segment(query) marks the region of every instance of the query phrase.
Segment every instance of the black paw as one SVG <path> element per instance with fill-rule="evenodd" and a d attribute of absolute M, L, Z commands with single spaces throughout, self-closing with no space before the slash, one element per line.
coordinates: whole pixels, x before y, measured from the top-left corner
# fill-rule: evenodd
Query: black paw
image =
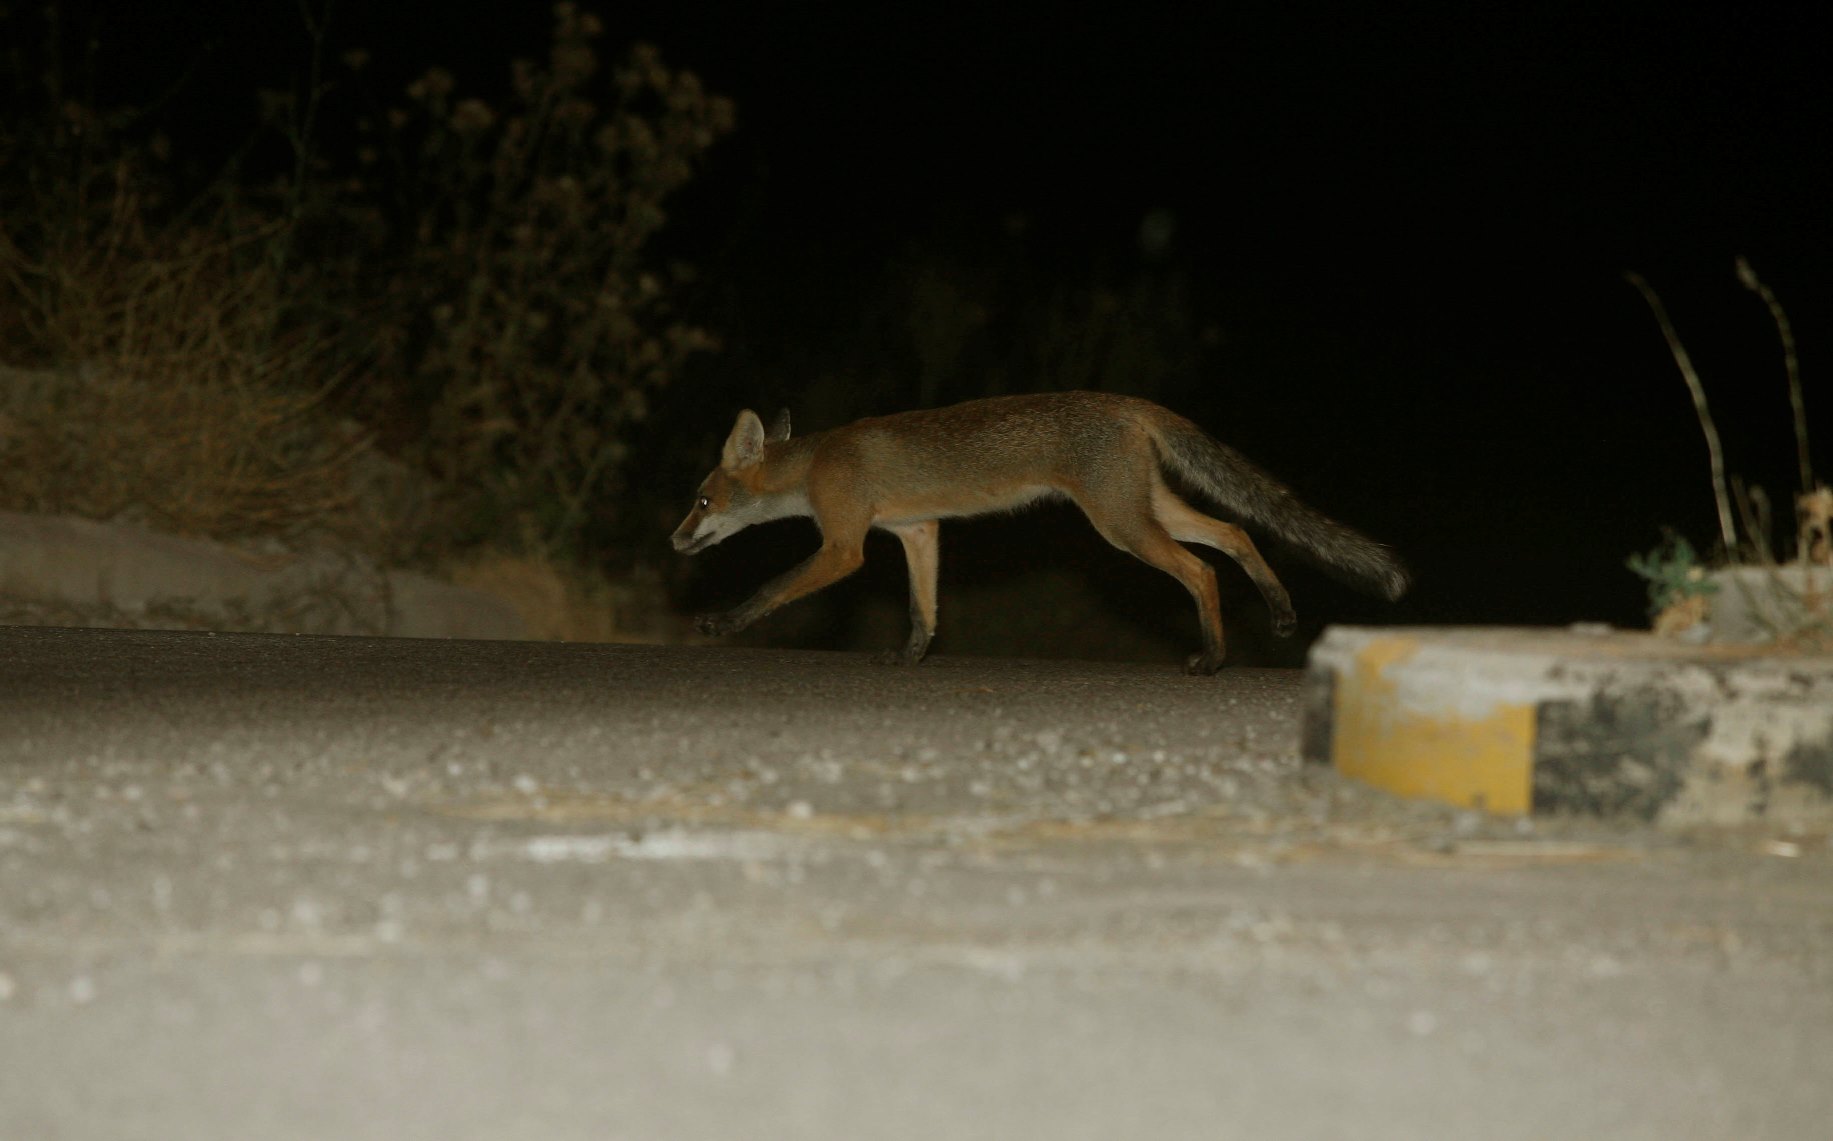
<path fill-rule="evenodd" d="M 1223 666 L 1223 655 L 1205 652 L 1192 655 L 1185 660 L 1184 673 L 1196 676 L 1206 676 L 1215 674 Z"/>
<path fill-rule="evenodd" d="M 695 627 L 703 635 L 717 637 L 736 632 L 742 626 L 730 613 L 702 615 L 695 619 Z"/>
<path fill-rule="evenodd" d="M 1294 612 L 1288 610 L 1281 613 L 1274 614 L 1272 620 L 1272 630 L 1275 635 L 1281 637 L 1287 637 L 1292 635 L 1296 628 L 1296 616 Z"/>

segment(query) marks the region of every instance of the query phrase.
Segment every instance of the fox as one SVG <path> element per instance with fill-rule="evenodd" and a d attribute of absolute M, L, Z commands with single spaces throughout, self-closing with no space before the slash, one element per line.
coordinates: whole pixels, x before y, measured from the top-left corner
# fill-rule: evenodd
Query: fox
<path fill-rule="evenodd" d="M 910 631 L 907 643 L 880 660 L 913 666 L 924 658 L 936 633 L 940 520 L 1016 510 L 1053 497 L 1072 500 L 1106 541 L 1180 581 L 1197 605 L 1203 647 L 1183 664 L 1187 674 L 1211 675 L 1224 665 L 1226 642 L 1214 567 L 1183 544 L 1212 546 L 1238 564 L 1260 590 L 1277 635 L 1290 636 L 1297 620 L 1287 592 L 1242 527 L 1201 513 L 1176 491 L 1166 476 L 1298 547 L 1355 585 L 1394 601 L 1409 588 L 1409 572 L 1389 548 L 1305 505 L 1282 483 L 1178 413 L 1143 398 L 1099 392 L 1072 391 L 991 397 L 938 408 L 868 418 L 794 439 L 786 409 L 768 427 L 752 409 L 739 412 L 715 467 L 699 486 L 689 512 L 670 538 L 675 551 L 694 556 L 750 526 L 787 517 L 812 517 L 822 538 L 815 553 L 732 609 L 695 620 L 703 635 L 718 636 L 741 631 L 779 608 L 841 580 L 863 566 L 865 536 L 876 526 L 900 539 L 908 567 Z"/>

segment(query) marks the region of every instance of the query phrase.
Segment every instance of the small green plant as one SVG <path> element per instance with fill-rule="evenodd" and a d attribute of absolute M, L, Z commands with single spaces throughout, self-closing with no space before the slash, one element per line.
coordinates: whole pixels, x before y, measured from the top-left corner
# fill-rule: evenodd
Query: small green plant
<path fill-rule="evenodd" d="M 1646 580 L 1649 600 L 1649 613 L 1652 618 L 1696 598 L 1703 598 L 1717 591 L 1717 584 L 1708 578 L 1706 568 L 1689 540 L 1670 529 L 1664 529 L 1662 542 L 1650 551 L 1630 556 L 1626 563 L 1629 570 Z"/>

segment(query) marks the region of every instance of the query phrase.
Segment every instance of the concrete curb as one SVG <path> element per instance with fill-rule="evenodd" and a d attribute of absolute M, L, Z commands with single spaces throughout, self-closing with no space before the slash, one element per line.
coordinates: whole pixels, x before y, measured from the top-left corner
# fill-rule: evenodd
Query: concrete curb
<path fill-rule="evenodd" d="M 527 638 L 526 623 L 512 605 L 494 595 L 406 572 L 382 570 L 364 559 L 327 551 L 248 551 L 208 541 L 183 538 L 129 524 L 0 512 L 0 597 L 17 616 L 48 615 L 63 622 L 171 629 L 201 628 L 243 631 L 502 639 Z"/>
<path fill-rule="evenodd" d="M 1788 564 L 1775 566 L 1736 566 L 1709 571 L 1706 578 L 1715 588 L 1709 599 L 1708 630 L 1709 641 L 1727 643 L 1769 643 L 1818 631 L 1823 635 L 1833 624 L 1833 567 L 1807 564 Z"/>
<path fill-rule="evenodd" d="M 1815 827 L 1833 825 L 1833 656 L 1780 653 L 1764 646 L 1687 646 L 1646 634 L 1577 626 L 1569 630 L 1494 628 L 1330 629 L 1310 652 L 1303 748 L 1308 759 L 1393 792 L 1506 814 L 1571 812 L 1643 818 L 1673 825 L 1745 823 L 1759 819 Z"/>

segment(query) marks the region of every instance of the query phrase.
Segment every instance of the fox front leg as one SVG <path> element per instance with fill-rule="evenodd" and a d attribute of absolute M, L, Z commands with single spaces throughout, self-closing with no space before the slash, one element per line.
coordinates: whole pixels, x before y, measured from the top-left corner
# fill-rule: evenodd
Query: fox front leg
<path fill-rule="evenodd" d="M 863 544 L 829 542 L 797 567 L 768 583 L 746 602 L 728 612 L 703 616 L 696 620 L 697 629 L 707 636 L 721 636 L 738 632 L 782 606 L 828 585 L 852 573 L 864 563 Z"/>
<path fill-rule="evenodd" d="M 694 621 L 695 628 L 703 635 L 711 637 L 720 637 L 738 632 L 750 624 L 749 620 L 742 619 L 739 608 L 722 613 L 698 616 Z"/>

